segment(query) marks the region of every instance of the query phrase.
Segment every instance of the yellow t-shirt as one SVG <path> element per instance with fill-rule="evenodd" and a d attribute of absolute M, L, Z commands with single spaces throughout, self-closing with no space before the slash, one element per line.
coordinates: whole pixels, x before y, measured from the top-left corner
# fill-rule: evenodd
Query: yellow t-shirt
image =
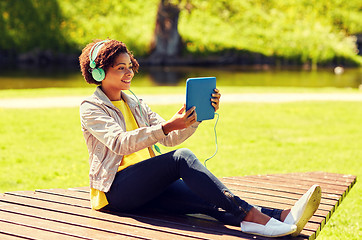
<path fill-rule="evenodd" d="M 137 152 L 127 155 L 123 156 L 122 162 L 118 168 L 118 172 L 132 165 L 149 158 L 155 155 L 154 154 L 151 148 L 146 148 Z M 129 131 L 135 130 L 139 127 L 132 113 L 129 108 L 128 104 L 127 104 L 122 100 L 118 101 L 112 101 L 113 105 L 117 107 L 122 113 L 124 117 L 126 125 L 126 130 Z M 91 188 L 90 193 L 91 205 L 92 209 L 98 210 L 109 204 L 108 203 L 106 196 L 103 192 L 96 189 Z"/>

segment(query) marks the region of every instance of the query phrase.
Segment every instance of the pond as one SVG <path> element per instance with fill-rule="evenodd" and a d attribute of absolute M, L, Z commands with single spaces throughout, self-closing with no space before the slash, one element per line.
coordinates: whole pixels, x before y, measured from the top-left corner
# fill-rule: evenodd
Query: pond
<path fill-rule="evenodd" d="M 185 85 L 185 80 L 190 77 L 195 77 L 216 76 L 218 86 L 260 86 L 283 87 L 308 87 L 319 88 L 326 87 L 349 88 L 358 88 L 362 83 L 362 68 L 346 68 L 342 73 L 336 74 L 333 68 L 310 71 L 295 69 L 282 70 L 276 69 L 263 69 L 255 67 L 227 66 L 210 68 L 204 67 L 147 67 L 143 68 L 135 76 L 132 86 L 180 86 Z M 83 79 L 79 70 L 59 69 L 47 69 L 43 70 L 25 69 L 20 70 L 5 70 L 0 71 L 0 89 L 16 89 L 35 88 L 64 87 L 84 87 L 88 86 Z"/>

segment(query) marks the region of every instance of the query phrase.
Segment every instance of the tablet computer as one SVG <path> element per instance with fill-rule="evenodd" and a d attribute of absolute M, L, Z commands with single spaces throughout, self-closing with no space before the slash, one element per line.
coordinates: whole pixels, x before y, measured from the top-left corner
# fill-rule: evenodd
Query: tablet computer
<path fill-rule="evenodd" d="M 209 120 L 214 118 L 215 110 L 211 103 L 212 94 L 216 86 L 216 77 L 200 77 L 198 78 L 188 78 L 186 82 L 186 110 L 188 110 L 195 105 L 197 116 L 197 121 Z"/>

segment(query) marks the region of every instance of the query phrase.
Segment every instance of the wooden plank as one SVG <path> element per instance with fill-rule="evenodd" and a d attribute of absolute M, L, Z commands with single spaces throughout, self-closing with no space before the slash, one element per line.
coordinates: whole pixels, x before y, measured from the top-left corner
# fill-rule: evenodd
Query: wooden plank
<path fill-rule="evenodd" d="M 283 186 L 285 187 L 292 186 L 292 188 L 300 190 L 297 192 L 302 192 L 302 193 L 308 190 L 313 184 L 318 183 L 317 181 L 307 181 L 302 179 L 284 178 L 269 175 L 264 175 L 262 176 L 247 176 L 243 177 L 243 180 L 250 180 L 257 183 L 258 182 L 262 182 L 265 184 L 269 184 L 279 186 Z M 345 192 L 346 188 L 342 186 L 334 186 L 329 184 L 319 183 L 319 184 L 324 191 L 324 192 L 342 195 Z"/>
<path fill-rule="evenodd" d="M 330 217 L 346 195 L 351 188 L 355 183 L 357 179 L 356 176 L 336 174 L 329 174 L 314 172 L 316 173 L 309 173 L 305 174 L 293 173 L 288 176 L 290 174 L 286 174 L 278 179 L 277 180 L 278 176 L 272 175 L 274 176 L 267 177 L 270 175 L 262 176 L 257 176 L 257 181 L 265 180 L 266 178 L 273 179 L 273 182 L 283 186 L 283 184 L 287 178 L 289 183 L 291 178 L 293 179 L 292 184 L 293 186 L 297 186 L 299 187 L 305 185 L 305 179 L 307 178 L 310 184 L 317 184 L 321 185 L 323 194 L 322 195 L 322 203 L 324 198 L 331 198 L 331 197 L 335 199 L 335 195 L 338 194 L 340 198 L 336 203 L 336 204 L 329 214 L 329 217 L 327 215 L 325 221 L 321 223 L 321 225 L 312 236 L 309 237 L 309 239 L 313 239 L 317 237 L 325 223 Z M 327 192 L 328 194 L 324 193 Z"/>
<path fill-rule="evenodd" d="M 314 178 L 324 179 L 328 179 L 332 181 L 346 181 L 350 183 L 355 182 L 356 182 L 356 176 L 352 175 L 335 173 L 325 172 L 319 171 L 315 171 L 317 172 L 299 172 L 279 174 L 272 174 L 275 175 L 283 175 L 288 176 L 286 175 L 296 176 L 294 175 L 306 176 L 309 178 L 313 179 Z"/>
<path fill-rule="evenodd" d="M 325 224 L 324 219 L 325 218 L 319 217 L 313 217 L 313 219 L 311 219 L 310 223 L 307 224 L 305 228 L 305 232 L 301 233 L 309 234 L 316 231 L 320 228 L 321 224 L 323 225 Z M 60 189 L 53 189 L 49 190 L 41 190 L 41 192 L 50 194 L 54 194 L 63 196 L 67 194 L 69 194 L 68 191 Z M 257 195 L 255 195 L 255 199 L 261 202 L 259 203 L 262 203 L 257 205 L 261 205 L 263 204 L 267 206 L 268 207 L 274 207 L 275 209 L 275 204 L 271 206 L 267 204 L 265 204 L 265 197 L 262 197 L 262 199 L 259 199 Z M 280 204 L 284 209 L 286 206 L 286 204 L 284 200 L 280 200 Z M 82 193 L 84 197 L 88 196 L 89 195 L 85 192 Z M 80 193 L 71 193 L 70 196 L 74 197 L 74 194 L 78 194 Z M 295 201 L 291 202 L 293 203 L 289 203 L 289 207 L 293 205 Z M 251 201 L 255 204 L 256 201 Z M 79 199 L 79 195 L 77 196 Z"/>
<path fill-rule="evenodd" d="M 261 202 L 262 201 L 268 201 L 274 199 L 275 202 L 279 203 L 284 205 L 284 209 L 286 208 L 290 208 L 297 200 L 300 196 L 297 198 L 291 197 L 293 193 L 281 193 L 271 189 L 265 190 L 259 190 L 255 188 L 248 186 L 247 187 L 229 188 L 237 195 L 243 197 L 245 192 L 249 194 L 254 194 L 255 196 L 259 196 Z M 323 207 L 320 207 L 320 209 L 310 221 L 319 223 L 323 221 L 324 217 L 319 216 L 321 215 L 325 216 L 325 211 L 323 211 Z M 327 204 L 333 206 L 337 201 L 338 200 L 334 200 L 334 201 L 322 199 L 322 204 Z M 269 204 L 264 204 L 262 203 L 264 206 Z"/>
<path fill-rule="evenodd" d="M 301 189 L 305 188 L 307 190 L 306 186 L 310 186 L 315 183 L 317 183 L 321 186 L 323 194 L 323 200 L 325 195 L 330 196 L 337 196 L 339 197 L 339 201 L 331 211 L 333 213 L 343 199 L 347 194 L 350 188 L 351 187 L 327 183 L 321 183 L 316 181 L 310 182 L 306 185 L 305 177 L 300 179 L 296 178 L 292 180 L 275 176 L 270 176 L 266 175 L 264 176 L 250 176 L 246 177 L 249 178 L 249 177 L 253 179 L 257 182 L 268 182 L 272 181 L 273 184 L 276 184 L 280 186 L 285 186 L 285 184 L 292 185 Z M 353 180 L 350 184 L 354 184 Z"/>
<path fill-rule="evenodd" d="M 1 219 L 5 218 L 12 222 L 16 223 L 18 225 L 32 226 L 35 228 L 40 229 L 44 231 L 44 235 L 43 239 L 49 239 L 48 234 L 52 232 L 58 233 L 62 236 L 66 237 L 73 236 L 85 239 L 119 239 L 125 236 L 130 238 L 133 236 L 128 236 L 123 234 L 119 234 L 111 233 L 107 231 L 102 231 L 101 229 L 97 229 L 87 228 L 81 225 L 79 226 L 70 224 L 65 221 L 48 218 L 48 212 L 44 217 L 38 216 L 36 211 L 32 212 L 37 215 L 33 216 L 30 214 L 17 214 L 16 210 L 9 209 L 6 211 L 0 209 Z M 139 239 L 150 239 L 152 238 L 137 238 Z M 135 236 L 134 239 L 137 239 Z"/>
<path fill-rule="evenodd" d="M 298 197 L 293 198 L 289 198 L 287 193 L 273 194 L 269 194 L 264 191 L 252 191 L 253 186 L 248 186 L 246 187 L 242 186 L 239 186 L 232 189 L 238 191 L 245 193 L 245 194 L 239 196 L 247 198 L 256 199 L 280 203 L 284 206 L 288 207 L 292 206 L 295 202 L 302 194 L 298 195 Z M 36 190 L 39 192 L 53 194 L 61 196 L 65 196 L 77 198 L 81 199 L 85 201 L 89 204 L 89 194 L 85 192 L 72 191 L 61 189 L 51 189 L 47 190 Z M 333 206 L 336 201 L 332 200 L 325 199 L 322 203 L 323 204 L 329 205 Z M 274 191 L 275 193 L 275 190 L 269 189 L 269 192 Z M 250 190 L 248 191 L 244 191 L 245 188 Z M 329 211 L 329 207 L 328 208 Z"/>
<path fill-rule="evenodd" d="M 256 188 L 265 189 L 275 189 L 276 191 L 300 194 L 300 196 L 306 192 L 312 184 L 305 186 L 301 186 L 295 183 L 292 184 L 286 181 L 270 181 L 270 179 L 257 178 L 248 176 L 244 178 L 227 178 L 223 181 L 227 184 L 238 186 L 247 185 L 252 185 Z M 338 204 L 342 201 L 341 198 L 346 195 L 345 190 L 339 190 L 328 188 L 321 186 L 323 191 L 322 190 L 322 195 L 323 199 L 337 200 Z M 313 182 L 316 183 L 318 182 Z"/>
<path fill-rule="evenodd" d="M 262 200 L 264 199 L 269 201 L 278 202 L 284 203 L 290 205 L 294 205 L 294 203 L 303 195 L 300 195 L 296 198 L 292 198 L 290 197 L 291 193 L 278 193 L 270 189 L 268 190 L 253 190 L 253 188 L 249 186 L 248 189 L 242 186 L 238 186 L 233 188 L 235 192 L 239 192 L 241 194 L 236 194 L 241 197 L 254 198 L 258 196 Z M 328 205 L 332 206 L 336 205 L 338 202 L 337 200 L 325 199 L 324 197 L 321 201 L 322 206 L 323 205 Z"/>
<path fill-rule="evenodd" d="M 91 213 L 88 211 L 85 218 L 74 214 L 74 207 L 70 209 L 66 207 L 67 211 L 56 209 L 49 209 L 39 208 L 34 204 L 32 206 L 24 206 L 16 203 L 12 205 L 10 203 L 6 209 L 0 209 L 1 215 L 6 217 L 6 214 L 8 214 L 7 218 L 14 222 L 19 222 L 22 224 L 28 224 L 25 218 L 31 218 L 29 221 L 35 222 L 38 227 L 48 231 L 56 231 L 69 234 L 75 232 L 79 232 L 81 235 L 96 239 L 103 239 L 105 238 L 116 239 L 124 237 L 139 239 L 152 239 L 152 233 L 148 238 L 147 234 L 151 233 L 146 229 L 138 228 L 137 226 L 131 227 L 124 224 L 123 225 L 112 222 L 104 221 L 101 219 L 87 218 Z M 167 235 L 160 239 L 170 239 L 171 236 L 179 236 L 171 234 Z M 17 211 L 21 211 L 21 219 L 17 215 Z M 14 213 L 9 215 L 8 213 Z M 36 220 L 32 219 L 36 217 Z"/>
<path fill-rule="evenodd" d="M 70 196 L 75 199 L 80 199 L 81 197 L 79 196 L 83 196 L 85 199 L 89 199 L 89 195 L 88 191 L 82 188 L 81 191 L 75 190 L 54 189 L 44 190 L 38 190 L 37 192 L 51 195 L 48 197 L 52 199 L 54 198 L 53 194 L 54 195 L 64 197 Z M 200 226 L 206 227 L 210 227 L 211 222 L 205 222 L 201 221 L 198 219 L 186 218 L 178 216 L 178 217 L 163 215 L 157 215 L 153 213 L 152 218 L 161 220 L 165 220 L 170 221 L 194 225 L 195 223 Z M 221 229 L 220 227 L 220 223 L 215 224 L 211 227 L 215 230 L 222 231 L 223 233 L 230 234 L 224 227 L 224 225 Z M 240 229 L 239 227 L 231 226 L 227 226 L 227 228 L 232 229 L 238 233 L 240 233 Z M 77 204 L 81 204 L 84 202 L 80 202 Z M 84 207 L 84 204 L 80 206 Z"/>
<path fill-rule="evenodd" d="M 308 182 L 312 183 L 316 181 L 320 183 L 326 183 L 344 186 L 350 186 L 356 180 L 355 176 L 350 175 L 336 174 L 327 173 L 313 172 L 307 172 L 303 173 L 298 173 L 278 174 L 268 174 L 265 176 L 272 176 L 285 177 L 283 178 L 289 177 L 292 179 L 301 179 Z"/>
<path fill-rule="evenodd" d="M 68 195 L 69 194 L 73 199 L 75 195 L 80 193 L 68 191 L 63 189 L 53 189 L 49 190 L 40 190 L 41 193 L 51 194 L 50 195 L 54 194 L 58 196 L 62 196 L 63 197 Z M 312 217 L 314 218 L 310 220 L 310 224 L 307 225 L 305 229 L 309 231 L 314 231 L 319 228 L 321 223 L 325 220 L 323 219 L 325 218 L 316 216 L 317 217 Z M 271 207 L 275 208 L 276 204 L 265 204 L 265 196 L 261 199 L 258 198 L 258 195 L 255 195 L 255 199 L 252 199 L 252 203 L 256 205 L 255 203 L 261 203 L 257 205 L 263 205 L 267 207 Z M 290 207 L 296 201 L 294 201 L 288 205 L 287 206 L 285 202 L 281 201 L 278 202 L 280 202 L 278 206 L 283 206 L 284 209 L 288 206 Z M 76 198 L 80 198 L 79 194 Z M 84 197 L 86 194 L 83 193 Z"/>
<path fill-rule="evenodd" d="M 282 203 L 285 204 L 285 207 L 289 207 L 293 205 L 302 195 L 302 193 L 298 194 L 294 193 L 292 189 L 286 190 L 281 191 L 274 189 L 268 187 L 260 188 L 261 182 L 257 183 L 248 183 L 247 187 L 243 184 L 234 183 L 229 185 L 225 180 L 227 186 L 231 186 L 229 188 L 237 192 L 241 192 L 243 193 L 238 195 L 242 197 L 248 198 L 252 197 L 256 195 L 260 195 L 261 200 L 265 199 L 265 201 L 270 201 L 278 203 Z M 324 209 L 329 211 L 339 200 L 323 198 L 321 202 L 321 208 L 319 209 Z M 306 192 L 304 190 L 303 194 Z"/>
<path fill-rule="evenodd" d="M 285 181 L 288 179 L 282 179 L 278 177 L 270 176 L 266 176 L 262 178 L 258 178 L 258 181 L 263 181 L 268 182 L 266 181 L 271 181 L 274 183 L 279 184 L 277 183 L 291 184 L 297 187 L 306 191 L 313 185 L 311 182 L 307 184 L 303 179 L 296 179 Z M 312 183 L 318 183 L 325 193 L 329 193 L 337 194 L 343 196 L 344 196 L 346 190 L 345 186 L 334 185 L 326 183 L 315 182 Z"/>
<path fill-rule="evenodd" d="M 327 195 L 327 197 L 323 197 L 321 206 L 323 206 L 325 204 L 334 206 L 338 200 L 336 195 L 332 195 L 332 197 Z M 326 221 L 326 219 L 323 219 L 323 217 L 314 216 L 316 217 L 312 217 L 311 222 L 314 223 L 319 223 L 322 228 L 325 225 Z M 263 195 L 268 195 L 271 193 L 270 192 L 266 194 L 262 192 L 255 192 Z M 307 190 L 304 190 L 304 191 L 299 194 L 301 195 L 298 195 L 298 198 L 293 198 L 296 200 Z M 333 213 L 334 209 L 335 208 L 330 208 L 332 209 L 326 209 L 329 210 L 329 213 Z M 283 195 L 282 197 L 285 198 L 290 198 L 290 195 L 288 196 Z M 282 201 L 285 205 L 285 203 L 284 199 L 280 199 L 279 201 Z M 355 178 L 349 178 L 353 180 L 349 182 L 351 182 L 355 181 Z M 325 215 L 327 219 L 328 218 L 328 213 Z M 236 191 L 241 190 L 239 189 L 233 189 Z M 257 186 L 259 186 L 260 182 L 258 182 Z M 87 192 L 83 189 L 81 191 Z M 335 180 L 331 183 L 334 184 Z M 325 177 L 321 178 L 323 179 L 327 178 Z M 317 213 L 320 212 L 320 210 L 318 210 Z M 314 177 L 318 179 L 319 181 L 318 177 Z M 315 183 L 317 181 L 312 181 Z M 306 227 L 311 227 L 307 225 Z M 317 182 L 318 183 L 320 184 L 318 181 Z M 327 183 L 330 184 L 330 182 Z M 258 194 L 254 195 L 257 196 L 257 195 Z M 329 199 L 332 198 L 332 200 Z M 272 206 L 275 207 L 275 206 L 276 205 Z M 313 227 L 314 229 L 316 228 L 314 227 Z M 251 196 L 246 196 L 249 197 Z M 318 232 L 318 227 L 317 230 Z"/>
<path fill-rule="evenodd" d="M 187 218 L 178 216 L 178 217 L 173 216 L 157 215 L 153 214 L 147 217 L 146 215 L 142 214 L 142 216 L 146 216 L 148 220 L 152 218 L 152 221 L 159 220 L 159 221 L 176 222 L 180 224 L 184 224 L 192 226 L 194 228 L 205 228 L 209 230 L 210 226 L 213 231 L 221 232 L 222 234 L 235 235 L 241 240 L 241 237 L 249 239 L 250 235 L 241 233 L 239 227 L 231 226 L 225 226 L 219 223 L 215 223 L 211 224 L 211 222 L 201 221 L 198 219 Z M 71 197 L 73 198 L 67 198 L 61 195 L 71 191 L 67 190 L 57 189 L 52 189 L 50 190 L 42 190 L 36 194 L 32 192 L 14 192 L 10 194 L 15 195 L 28 194 L 32 198 L 37 198 L 41 201 L 45 199 L 51 199 L 51 202 L 55 203 L 57 198 L 58 198 L 62 201 L 58 204 L 64 204 L 72 206 L 78 206 L 84 208 L 86 208 L 85 202 L 77 198 Z M 141 216 L 129 214 L 121 214 L 124 216 L 128 216 L 136 219 L 141 217 Z M 48 196 L 40 195 L 38 194 L 48 194 Z M 258 239 L 262 239 L 260 236 Z M 53 190 L 55 194 L 52 193 Z M 94 211 L 92 212 L 99 213 Z M 225 239 L 225 236 L 222 237 Z"/>
<path fill-rule="evenodd" d="M 247 185 L 252 186 L 257 189 L 264 190 L 268 190 L 273 189 L 278 192 L 281 194 L 279 195 L 293 193 L 298 194 L 298 197 L 302 196 L 307 190 L 307 188 L 302 190 L 297 188 L 294 188 L 292 185 L 288 184 L 281 185 L 281 184 L 277 185 L 273 185 L 269 182 L 266 182 L 261 180 L 255 181 L 257 180 L 250 180 L 238 178 L 227 178 L 223 181 L 230 186 L 234 186 L 230 189 L 237 189 L 241 186 Z M 321 215 L 323 216 L 325 215 L 324 211 L 328 212 L 334 208 L 330 209 L 323 210 L 324 206 L 321 206 L 317 211 L 317 215 Z M 282 206 L 280 206 L 273 204 L 271 205 L 269 204 L 270 207 L 277 208 L 282 208 Z M 288 204 L 284 207 L 291 207 L 294 203 L 292 204 Z M 326 195 L 325 196 L 322 189 L 322 196 L 324 200 Z M 259 205 L 264 203 L 257 203 L 253 203 Z M 335 199 L 335 197 L 334 196 L 334 200 L 339 201 Z"/>
<path fill-rule="evenodd" d="M 356 176 L 332 173 L 318 172 L 308 172 L 306 173 L 291 173 L 287 174 L 289 175 L 293 178 L 302 180 L 307 178 L 309 181 L 313 182 L 328 183 L 331 185 L 339 186 L 343 186 L 343 190 L 344 192 L 343 197 L 347 196 L 346 195 L 353 186 L 357 180 Z M 275 176 L 281 176 L 280 174 L 276 174 Z M 347 189 L 344 188 L 347 187 Z"/>
<path fill-rule="evenodd" d="M 7 217 L 7 213 L 0 212 L 1 216 L 0 217 L 0 239 L 3 240 L 20 239 L 18 238 L 25 239 L 60 239 L 75 240 L 88 239 L 83 237 L 77 237 L 60 233 L 49 231 L 47 231 L 41 228 L 37 228 L 33 222 L 26 224 L 24 220 L 23 223 L 11 221 L 15 214 L 13 216 L 11 213 L 10 217 Z M 6 217 L 6 220 L 3 219 Z"/>
<path fill-rule="evenodd" d="M 75 191 L 75 193 L 71 193 L 69 190 L 59 189 L 51 189 L 49 190 L 39 190 L 39 192 L 51 195 L 61 196 L 63 197 L 68 195 L 75 199 L 79 199 L 81 193 L 84 197 L 87 196 L 88 198 L 88 194 L 85 192 L 80 193 Z M 322 221 L 324 221 L 324 218 L 320 218 L 316 217 L 311 220 L 309 224 L 306 225 L 304 232 L 302 232 L 302 234 L 309 235 L 313 233 L 319 228 Z M 275 208 L 276 205 L 270 204 L 272 205 L 265 204 L 265 199 L 264 199 L 252 201 L 254 203 L 262 203 L 258 205 L 260 205 L 264 204 L 265 205 L 267 205 L 267 207 L 271 207 L 270 206 Z M 277 206 L 286 206 L 285 203 L 281 203 Z M 160 218 L 165 219 L 165 215 Z M 178 223 L 182 220 L 178 219 Z M 237 231 L 239 231 L 239 228 L 236 228 Z M 292 204 L 289 205 L 292 206 Z M 78 197 L 73 197 L 76 196 Z"/>
<path fill-rule="evenodd" d="M 8 193 L 0 196 L 0 239 L 13 239 L 19 237 L 25 239 L 100 239 L 108 238 L 129 239 L 217 239 L 269 239 L 242 233 L 240 227 L 224 225 L 211 218 L 200 215 L 182 216 L 148 212 L 138 213 L 107 213 L 90 210 L 89 187 L 78 187 L 70 189 L 47 189 L 34 192 L 24 191 Z M 305 239 L 314 240 L 356 181 L 356 176 L 321 172 L 308 172 L 306 173 L 298 173 L 276 174 L 221 178 L 222 182 L 237 195 L 252 204 L 266 207 L 283 209 L 291 207 L 300 196 L 314 184 L 319 184 L 322 188 L 322 199 L 318 210 L 305 227 L 298 238 L 289 238 L 298 240 Z"/>
<path fill-rule="evenodd" d="M 238 183 L 234 180 L 225 179 L 223 182 L 229 189 L 234 189 L 245 192 L 252 192 L 256 193 L 259 192 L 268 196 L 268 195 L 275 196 L 282 196 L 285 198 L 291 199 L 292 200 L 296 200 L 300 198 L 300 196 L 304 193 L 298 193 L 289 188 L 277 187 L 279 188 L 273 188 L 270 186 L 260 186 L 260 184 L 252 183 L 248 182 L 246 186 L 246 184 Z M 328 200 L 326 199 L 335 200 L 330 202 L 330 204 L 334 205 L 335 201 L 339 201 L 340 196 L 336 195 L 329 196 L 325 194 L 323 195 L 324 199 Z"/>
<path fill-rule="evenodd" d="M 230 185 L 231 186 L 253 186 L 254 188 L 261 189 L 265 190 L 272 189 L 281 193 L 292 193 L 297 194 L 300 196 L 304 194 L 308 189 L 311 185 L 309 185 L 306 187 L 298 187 L 292 184 L 290 184 L 286 182 L 273 182 L 261 179 L 249 178 L 247 175 L 245 178 L 241 178 L 231 177 L 223 178 L 223 182 Z M 344 191 L 333 191 L 333 198 L 338 200 L 341 195 L 342 197 L 343 192 Z M 323 189 L 322 194 L 324 197 L 328 197 L 326 194 L 326 189 Z"/>
<path fill-rule="evenodd" d="M 3 233 L 0 232 L 0 239 L 3 240 L 19 240 L 19 237 Z M 28 240 L 32 240 L 34 239 L 26 238 L 21 238 L 21 239 L 25 240 L 23 239 Z"/>
<path fill-rule="evenodd" d="M 27 211 L 34 211 L 37 217 L 41 217 L 44 213 L 53 220 L 57 219 L 57 221 L 65 222 L 65 219 L 60 219 L 64 214 L 70 222 L 74 225 L 80 226 L 87 221 L 78 218 L 80 217 L 92 219 L 91 223 L 100 225 L 108 231 L 117 231 L 113 227 L 108 225 L 116 224 L 118 229 L 124 233 L 135 234 L 133 233 L 142 234 L 142 237 L 147 236 L 153 236 L 159 239 L 243 239 L 244 236 L 249 240 L 250 235 L 242 233 L 238 228 L 230 226 L 226 227 L 219 223 L 214 223 L 210 229 L 210 223 L 204 224 L 208 226 L 207 228 L 193 225 L 189 222 L 178 220 L 182 223 L 175 223 L 170 221 L 160 220 L 156 218 L 144 217 L 130 214 L 114 215 L 109 214 L 84 208 L 84 201 L 74 198 L 68 198 L 68 201 L 63 202 L 65 198 L 55 195 L 40 193 L 32 194 L 28 192 L 16 192 L 16 195 L 8 195 L 0 199 L 0 201 L 13 202 L 15 205 L 20 203 L 29 207 L 39 208 L 40 210 L 22 208 L 22 212 Z M 62 202 L 55 202 L 53 197 L 59 197 Z M 52 201 L 43 200 L 48 196 L 52 196 Z M 86 226 L 94 229 L 94 225 Z M 98 222 L 102 220 L 106 222 Z M 22 193 L 24 197 L 20 196 Z M 72 215 L 70 219 L 69 214 Z M 162 232 L 161 236 L 158 235 Z"/>
<path fill-rule="evenodd" d="M 3 232 L 0 230 L 0 239 L 3 240 L 17 240 L 21 239 L 30 240 L 34 240 L 34 238 L 21 237 L 7 233 L 5 231 Z M 13 225 L 9 223 L 2 224 L 2 222 L 0 222 L 0 229 L 5 229 L 5 228 L 12 227 Z M 18 232 L 22 230 L 24 231 L 24 229 L 20 229 L 21 227 L 20 225 L 20 228 L 16 228 L 15 231 Z"/>
<path fill-rule="evenodd" d="M 318 210 L 316 214 L 310 220 L 311 223 L 315 223 L 324 225 L 326 223 L 325 218 L 318 215 L 318 213 L 322 213 L 320 214 L 324 216 L 329 212 L 325 213 L 325 211 L 319 210 Z M 69 189 L 75 192 L 77 192 L 71 195 L 75 195 L 79 198 L 81 196 L 82 196 L 86 199 L 90 198 L 89 197 L 89 188 L 83 188 L 85 187 L 76 189 L 78 188 Z M 52 194 L 53 192 L 56 194 L 69 194 L 64 190 L 52 189 L 54 190 L 40 190 L 40 192 L 42 192 Z M 278 206 L 283 206 L 283 208 L 289 207 L 293 205 L 292 204 L 288 205 L 285 205 L 285 203 L 283 199 L 277 202 L 281 202 Z M 267 200 L 267 194 L 266 197 L 262 197 L 259 199 L 262 205 L 265 201 L 266 198 Z M 245 187 L 249 189 L 254 189 L 253 187 L 247 186 Z M 294 198 L 295 201 L 293 203 L 301 196 L 299 195 L 298 194 L 298 198 Z M 234 192 L 237 193 L 238 189 L 231 189 L 236 191 Z M 277 205 L 271 205 L 275 208 L 276 206 Z M 260 193 L 261 197 L 262 196 L 264 194 Z"/>

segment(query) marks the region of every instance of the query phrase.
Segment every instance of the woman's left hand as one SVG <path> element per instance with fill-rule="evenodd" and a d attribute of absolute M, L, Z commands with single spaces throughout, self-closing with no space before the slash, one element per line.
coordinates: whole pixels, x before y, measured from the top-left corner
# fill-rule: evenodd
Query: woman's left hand
<path fill-rule="evenodd" d="M 217 89 L 214 89 L 214 93 L 212 94 L 211 103 L 215 110 L 215 113 L 219 108 L 219 104 L 221 96 L 219 89 L 215 88 Z"/>

